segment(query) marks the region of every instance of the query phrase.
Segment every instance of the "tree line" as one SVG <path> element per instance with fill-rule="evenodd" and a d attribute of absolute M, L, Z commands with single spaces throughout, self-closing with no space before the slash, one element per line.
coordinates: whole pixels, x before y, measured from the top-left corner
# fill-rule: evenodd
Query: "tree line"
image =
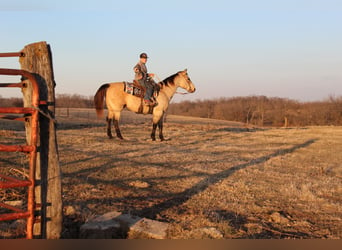
<path fill-rule="evenodd" d="M 240 97 L 222 98 L 206 100 L 186 101 L 178 103 L 171 103 L 169 107 L 168 114 L 191 116 L 226 120 L 237 121 L 252 125 L 263 126 L 286 126 L 327 125 L 342 125 L 342 96 L 338 97 L 331 96 L 322 101 L 308 102 L 301 102 L 285 98 L 258 96 L 248 96 L 246 97 Z M 76 94 L 56 94 L 56 108 L 94 108 L 93 96 L 88 97 Z M 13 106 L 18 107 L 22 106 L 23 102 L 21 98 L 4 98 L 0 96 L 0 107 L 7 107 Z"/>
<path fill-rule="evenodd" d="M 88 97 L 76 94 L 56 94 L 56 107 L 59 108 L 92 108 L 94 107 L 93 100 L 93 96 Z M 3 98 L 0 94 L 0 106 L 3 107 L 22 107 L 23 105 L 23 100 L 24 99 L 15 97 L 7 98 Z"/>
<path fill-rule="evenodd" d="M 188 101 L 172 104 L 169 109 L 168 114 L 172 114 L 192 116 L 243 122 L 247 124 L 262 126 L 286 126 L 327 125 L 342 125 L 342 96 L 338 97 L 331 96 L 325 100 L 312 102 L 301 102 L 284 98 L 260 96 L 250 96 L 246 97 L 242 97 L 222 98 L 211 100 Z"/>

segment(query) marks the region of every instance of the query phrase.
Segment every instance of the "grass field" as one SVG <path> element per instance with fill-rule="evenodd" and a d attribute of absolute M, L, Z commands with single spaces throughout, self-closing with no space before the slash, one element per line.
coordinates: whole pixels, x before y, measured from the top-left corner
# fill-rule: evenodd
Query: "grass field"
<path fill-rule="evenodd" d="M 121 130 L 125 140 L 121 141 L 117 139 L 109 140 L 105 133 L 105 120 L 96 120 L 94 110 L 57 110 L 59 155 L 63 178 L 64 223 L 63 238 L 77 238 L 80 225 L 92 218 L 114 210 L 171 223 L 167 238 L 177 239 L 232 238 L 342 238 L 342 127 L 260 128 L 247 128 L 241 123 L 167 115 L 164 131 L 167 140 L 163 142 L 152 142 L 149 137 L 151 130 L 150 116 L 142 116 L 124 111 L 121 123 Z M 23 157 L 1 153 L 0 171 L 8 171 L 15 175 L 22 170 L 24 163 Z M 20 141 L 24 134 L 23 130 L 0 122 L 0 133 L 1 143 L 11 140 Z M 3 199 L 19 199 L 8 194 L 1 191 Z"/>

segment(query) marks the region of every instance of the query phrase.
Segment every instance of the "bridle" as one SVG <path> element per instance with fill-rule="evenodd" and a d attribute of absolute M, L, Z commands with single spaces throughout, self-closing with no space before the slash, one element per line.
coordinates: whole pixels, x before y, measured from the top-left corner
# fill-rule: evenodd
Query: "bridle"
<path fill-rule="evenodd" d="M 190 86 L 189 82 L 191 82 L 191 81 L 187 73 L 186 72 L 186 76 L 181 75 L 183 76 L 181 77 L 184 77 L 185 80 L 188 85 L 189 86 Z M 175 93 L 184 95 L 189 94 L 189 92 L 181 93 L 183 92 L 175 92 Z"/>

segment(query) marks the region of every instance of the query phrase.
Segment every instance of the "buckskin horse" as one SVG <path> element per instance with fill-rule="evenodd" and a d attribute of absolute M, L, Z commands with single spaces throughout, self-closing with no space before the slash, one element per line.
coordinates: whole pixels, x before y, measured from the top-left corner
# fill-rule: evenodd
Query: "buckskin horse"
<path fill-rule="evenodd" d="M 163 134 L 163 118 L 165 113 L 174 94 L 175 94 L 178 87 L 185 89 L 187 92 L 191 93 L 195 92 L 196 88 L 188 76 L 187 69 L 180 71 L 173 75 L 158 83 L 159 87 L 159 93 L 156 99 L 158 104 L 156 107 L 151 107 L 143 104 L 142 98 L 129 94 L 124 91 L 125 87 L 125 82 L 118 82 L 103 84 L 97 91 L 94 97 L 94 100 L 96 111 L 98 118 L 102 118 L 104 111 L 104 100 L 105 98 L 108 111 L 107 120 L 107 134 L 110 139 L 113 138 L 111 130 L 111 123 L 113 121 L 116 134 L 119 139 L 123 139 L 119 126 L 119 122 L 121 111 L 125 108 L 137 113 L 146 114 L 153 114 L 152 122 L 153 122 L 151 137 L 154 142 L 156 139 L 156 128 L 159 127 L 159 137 L 161 141 L 165 141 Z"/>

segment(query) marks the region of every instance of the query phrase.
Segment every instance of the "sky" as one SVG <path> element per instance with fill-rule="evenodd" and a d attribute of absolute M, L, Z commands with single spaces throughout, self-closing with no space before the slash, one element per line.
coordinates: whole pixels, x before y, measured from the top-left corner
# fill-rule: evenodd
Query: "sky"
<path fill-rule="evenodd" d="M 98 88 L 105 82 L 131 81 L 134 77 L 133 68 L 142 52 L 146 52 L 149 57 L 147 64 L 148 71 L 163 79 L 187 67 L 190 77 L 197 89 L 195 93 L 187 95 L 175 95 L 173 102 L 189 100 L 200 100 L 227 97 L 259 95 L 288 98 L 300 101 L 321 101 L 331 96 L 342 96 L 342 0 L 292 0 L 280 1 L 262 0 L 256 1 L 250 0 L 172 1 L 136 0 L 124 1 L 102 0 L 67 0 L 52 1 L 40 0 L 1 0 L 0 5 L 0 19 L 1 27 L 0 52 L 18 52 L 26 45 L 34 42 L 45 41 L 51 46 L 52 52 L 57 94 L 77 94 L 87 96 L 93 96 Z M 17 58 L 0 58 L 0 68 L 20 68 Z M 20 90 L 12 90 L 0 89 L 0 95 L 4 97 L 20 96 Z M 0 82 L 8 81 L 9 77 L 0 76 Z"/>

